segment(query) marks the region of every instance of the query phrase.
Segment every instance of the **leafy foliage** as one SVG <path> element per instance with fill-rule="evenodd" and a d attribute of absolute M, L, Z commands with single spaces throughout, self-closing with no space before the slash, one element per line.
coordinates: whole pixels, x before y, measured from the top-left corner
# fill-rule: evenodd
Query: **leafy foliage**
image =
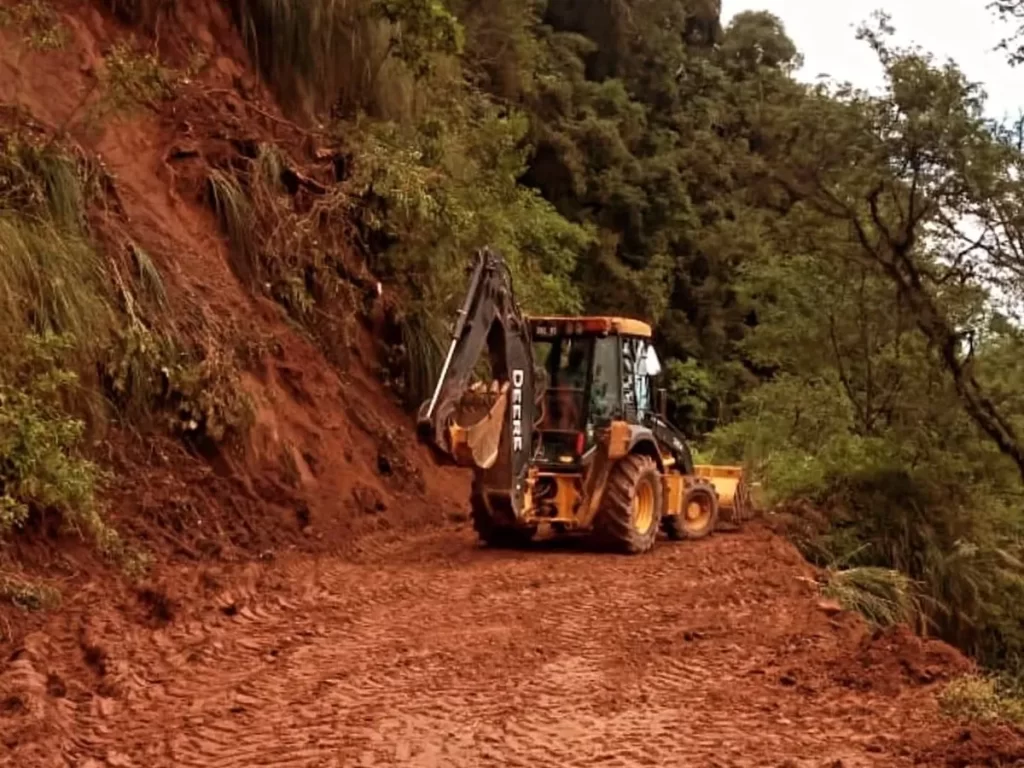
<path fill-rule="evenodd" d="M 57 11 L 45 0 L 21 0 L 10 7 L 0 8 L 0 28 L 16 24 L 23 32 L 25 42 L 33 49 L 43 51 L 59 49 L 65 45 L 70 33 Z"/>
<path fill-rule="evenodd" d="M 80 446 L 84 424 L 65 413 L 60 396 L 77 381 L 74 374 L 60 368 L 59 357 L 71 347 L 65 337 L 29 337 L 20 358 L 9 359 L 14 375 L 6 374 L 0 385 L 0 531 L 8 532 L 23 525 L 29 516 L 30 507 L 59 510 L 67 523 L 90 534 L 103 534 L 104 528 L 96 513 L 94 496 L 98 476 L 96 467 L 76 453 Z"/>
<path fill-rule="evenodd" d="M 443 330 L 433 318 L 450 316 L 462 299 L 468 256 L 485 244 L 502 251 L 510 267 L 519 300 L 530 312 L 579 312 L 583 299 L 571 279 L 578 260 L 593 241 L 592 230 L 566 221 L 538 192 L 516 183 L 525 170 L 528 150 L 523 144 L 529 127 L 525 116 L 500 109 L 471 88 L 448 99 L 438 96 L 438 105 L 413 125 L 390 123 L 369 125 L 357 138 L 357 164 L 350 188 L 362 203 L 356 213 L 364 241 L 378 244 L 369 262 L 376 273 L 395 282 L 406 300 L 401 321 L 404 359 L 400 388 L 410 403 L 419 403 L 428 395 L 440 361 Z"/>
<path fill-rule="evenodd" d="M 536 312 L 578 311 L 582 302 L 570 279 L 579 255 L 591 241 L 587 229 L 565 222 L 537 192 L 515 184 L 525 167 L 525 152 L 521 145 L 528 125 L 520 115 L 502 115 L 483 100 L 468 107 L 454 104 L 429 116 L 410 133 L 393 124 L 374 127 L 363 135 L 354 191 L 370 203 L 361 213 L 367 236 L 377 234 L 391 243 L 373 262 L 385 276 L 403 280 L 416 309 L 421 306 L 437 312 L 461 300 L 468 254 L 487 243 L 501 251 L 508 261 L 523 305 Z"/>
<path fill-rule="evenodd" d="M 128 109 L 140 104 L 153 105 L 169 97 L 172 93 L 180 74 L 162 65 L 156 54 L 152 52 L 144 53 L 138 51 L 129 43 L 123 42 L 114 45 L 106 57 L 104 105 L 108 110 L 116 112 Z"/>

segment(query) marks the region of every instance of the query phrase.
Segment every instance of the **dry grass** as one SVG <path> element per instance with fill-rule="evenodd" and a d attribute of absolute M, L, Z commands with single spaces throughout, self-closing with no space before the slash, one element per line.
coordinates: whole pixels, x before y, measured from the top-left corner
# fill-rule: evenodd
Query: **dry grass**
<path fill-rule="evenodd" d="M 61 594 L 57 589 L 49 585 L 33 581 L 29 581 L 11 576 L 0 576 L 0 601 L 7 602 L 23 610 L 32 611 L 52 610 L 60 606 L 61 600 Z"/>

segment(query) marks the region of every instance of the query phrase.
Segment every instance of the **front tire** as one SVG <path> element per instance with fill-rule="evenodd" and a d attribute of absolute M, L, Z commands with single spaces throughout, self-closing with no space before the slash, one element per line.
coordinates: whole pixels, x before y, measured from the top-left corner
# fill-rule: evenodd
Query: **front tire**
<path fill-rule="evenodd" d="M 481 541 L 489 547 L 500 549 L 513 549 L 526 547 L 532 540 L 536 532 L 536 527 L 523 527 L 505 526 L 495 523 L 482 497 L 474 491 L 471 497 L 471 519 L 474 530 Z"/>
<path fill-rule="evenodd" d="M 666 533 L 673 540 L 706 538 L 716 529 L 719 516 L 718 496 L 712 484 L 706 478 L 691 478 L 689 486 L 685 492 L 681 509 L 677 515 L 666 516 L 664 523 Z"/>
<path fill-rule="evenodd" d="M 600 508 L 594 523 L 595 533 L 599 541 L 613 549 L 630 554 L 638 554 L 650 550 L 654 545 L 660 525 L 664 503 L 661 475 L 654 460 L 646 455 L 633 454 L 620 459 L 613 468 L 608 478 Z"/>

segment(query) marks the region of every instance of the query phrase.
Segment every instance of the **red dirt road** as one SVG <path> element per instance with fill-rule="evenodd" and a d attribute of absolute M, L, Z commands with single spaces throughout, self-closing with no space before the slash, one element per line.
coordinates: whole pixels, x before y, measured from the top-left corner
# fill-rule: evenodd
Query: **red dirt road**
<path fill-rule="evenodd" d="M 2 675 L 4 764 L 22 766 L 161 766 L 242 768 L 249 766 L 723 766 L 1010 765 L 1024 754 L 1014 734 L 1003 734 L 1002 761 L 974 735 L 939 716 L 933 684 L 963 666 L 955 651 L 898 633 L 872 639 L 853 616 L 830 619 L 817 605 L 805 566 L 787 542 L 757 528 L 696 543 L 661 544 L 651 556 L 632 558 L 543 546 L 529 553 L 480 550 L 468 531 L 441 531 L 388 542 L 379 538 L 354 559 L 298 557 L 251 568 L 247 578 L 158 629 L 126 624 L 115 613 L 83 619 L 77 639 L 29 638 Z M 75 652 L 97 676 L 92 690 L 59 664 Z"/>

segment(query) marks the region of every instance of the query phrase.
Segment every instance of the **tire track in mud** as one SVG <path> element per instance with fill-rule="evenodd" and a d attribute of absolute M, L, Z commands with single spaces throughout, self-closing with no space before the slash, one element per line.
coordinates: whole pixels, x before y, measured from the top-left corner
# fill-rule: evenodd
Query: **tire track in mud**
<path fill-rule="evenodd" d="M 540 548 L 529 552 L 484 552 L 464 533 L 447 532 L 370 547 L 354 562 L 328 558 L 279 563 L 269 584 L 259 568 L 216 600 L 220 609 L 205 617 L 131 637 L 111 666 L 118 671 L 116 696 L 66 704 L 60 738 L 51 743 L 71 766 L 90 759 L 119 765 L 239 768 L 250 766 L 559 766 L 734 766 L 911 765 L 900 738 L 935 730 L 935 704 L 917 688 L 891 696 L 842 688 L 827 676 L 828 659 L 843 651 L 840 640 L 814 605 L 804 567 L 772 537 L 745 533 L 692 543 L 662 544 L 650 555 L 635 558 Z"/>

